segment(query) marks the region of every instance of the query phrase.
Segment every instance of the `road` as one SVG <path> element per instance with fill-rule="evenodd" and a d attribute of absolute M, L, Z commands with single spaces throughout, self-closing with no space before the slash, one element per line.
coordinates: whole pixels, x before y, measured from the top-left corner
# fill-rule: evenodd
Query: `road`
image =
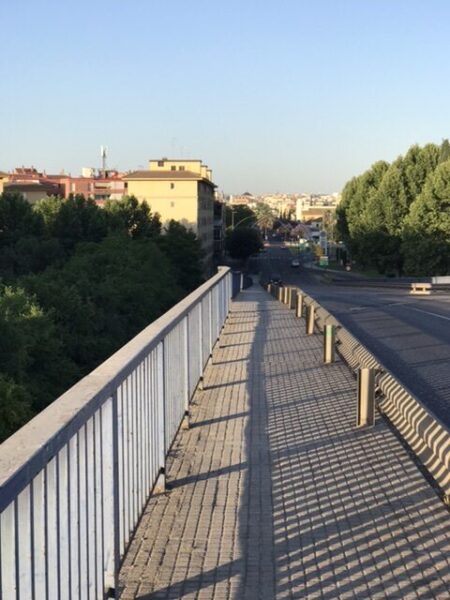
<path fill-rule="evenodd" d="M 406 289 L 373 288 L 358 286 L 342 286 L 323 282 L 320 274 L 302 267 L 298 270 L 290 267 L 291 253 L 281 244 L 271 246 L 259 260 L 263 277 L 273 272 L 279 273 L 286 284 L 298 285 L 325 307 L 374 354 L 383 365 L 388 369 L 441 420 L 450 428 L 450 294 L 442 293 L 429 296 L 410 296 Z"/>

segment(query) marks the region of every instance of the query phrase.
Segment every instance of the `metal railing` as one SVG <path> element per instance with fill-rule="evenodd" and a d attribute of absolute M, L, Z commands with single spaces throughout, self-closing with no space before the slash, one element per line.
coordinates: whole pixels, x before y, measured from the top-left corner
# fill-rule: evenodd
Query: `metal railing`
<path fill-rule="evenodd" d="M 342 326 L 340 322 L 314 299 L 299 288 L 290 287 L 284 288 L 274 284 L 268 284 L 267 289 L 274 297 L 295 310 L 296 317 L 305 317 L 307 333 L 311 334 L 316 330 L 325 334 L 331 325 L 335 331 L 333 338 L 336 349 L 345 362 L 358 377 L 358 382 L 363 371 L 371 371 L 373 376 L 373 390 L 376 395 L 376 405 L 379 411 L 385 415 L 433 478 L 440 490 L 445 503 L 450 505 L 450 430 L 387 369 L 377 360 L 375 356 L 348 331 Z M 324 347 L 328 337 L 324 335 Z M 295 294 L 295 303 L 291 298 Z M 358 399 L 358 413 L 360 408 Z"/>
<path fill-rule="evenodd" d="M 100 366 L 64 394 L 0 446 L 0 600 L 98 599 L 116 589 L 119 568 L 143 509 L 155 486 L 164 487 L 166 456 L 181 423 L 188 413 L 189 404 L 228 313 L 231 294 L 231 274 L 228 268 L 220 267 L 217 274 L 144 330 Z"/>

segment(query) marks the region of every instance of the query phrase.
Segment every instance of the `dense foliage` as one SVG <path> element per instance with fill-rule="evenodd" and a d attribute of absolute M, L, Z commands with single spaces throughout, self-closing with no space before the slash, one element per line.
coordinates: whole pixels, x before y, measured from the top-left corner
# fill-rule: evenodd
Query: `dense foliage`
<path fill-rule="evenodd" d="M 79 379 L 93 369 L 147 325 L 202 282 L 202 252 L 196 236 L 178 223 L 172 222 L 162 232 L 159 217 L 153 214 L 145 203 L 139 204 L 133 197 L 108 203 L 101 209 L 94 202 L 78 196 L 67 199 L 48 198 L 32 206 L 17 194 L 0 194 L 0 358 L 0 440 L 4 439 Z"/>
<path fill-rule="evenodd" d="M 226 248 L 232 258 L 237 259 L 245 260 L 251 255 L 263 248 L 261 236 L 258 230 L 250 227 L 239 227 L 228 233 L 226 240 Z"/>
<path fill-rule="evenodd" d="M 337 212 L 337 227 L 341 240 L 345 242 L 355 260 L 365 268 L 376 268 L 379 273 L 422 275 L 436 275 L 450 273 L 450 145 L 447 139 L 440 146 L 429 144 L 423 147 L 412 146 L 405 155 L 398 158 L 391 164 L 381 161 L 376 163 L 363 174 L 352 179 L 345 185 Z"/>

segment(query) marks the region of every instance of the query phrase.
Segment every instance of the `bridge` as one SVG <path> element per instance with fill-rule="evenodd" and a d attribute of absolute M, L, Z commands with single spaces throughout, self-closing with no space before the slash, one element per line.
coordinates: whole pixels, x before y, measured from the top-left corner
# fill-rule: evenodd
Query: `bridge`
<path fill-rule="evenodd" d="M 309 297 L 297 290 L 272 295 L 256 284 L 232 298 L 232 279 L 228 268 L 223 270 L 153 324 L 4 443 L 0 450 L 0 583 L 2 600 L 33 598 L 140 598 L 231 598 L 444 598 L 450 595 L 450 540 L 447 534 L 448 511 L 443 501 L 449 492 L 448 430 L 411 397 L 393 385 L 389 374 L 375 367 L 379 394 L 390 385 L 395 396 L 386 400 L 398 406 L 407 421 L 412 413 L 408 430 L 386 417 L 383 407 L 388 391 L 375 399 L 380 406 L 372 426 L 355 426 L 358 401 L 353 371 L 375 365 L 370 355 L 343 330 L 335 332 L 338 352 L 332 361 L 324 364 L 324 338 L 317 333 L 327 324 L 339 325 Z M 306 330 L 305 323 L 313 314 L 313 332 Z"/>

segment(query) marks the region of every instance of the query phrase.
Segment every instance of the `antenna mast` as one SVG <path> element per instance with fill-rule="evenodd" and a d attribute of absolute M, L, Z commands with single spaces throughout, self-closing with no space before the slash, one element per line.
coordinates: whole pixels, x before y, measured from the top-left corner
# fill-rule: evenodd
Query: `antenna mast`
<path fill-rule="evenodd" d="M 106 163 L 107 151 L 107 147 L 102 145 L 101 148 L 102 169 L 103 177 L 106 177 Z"/>

